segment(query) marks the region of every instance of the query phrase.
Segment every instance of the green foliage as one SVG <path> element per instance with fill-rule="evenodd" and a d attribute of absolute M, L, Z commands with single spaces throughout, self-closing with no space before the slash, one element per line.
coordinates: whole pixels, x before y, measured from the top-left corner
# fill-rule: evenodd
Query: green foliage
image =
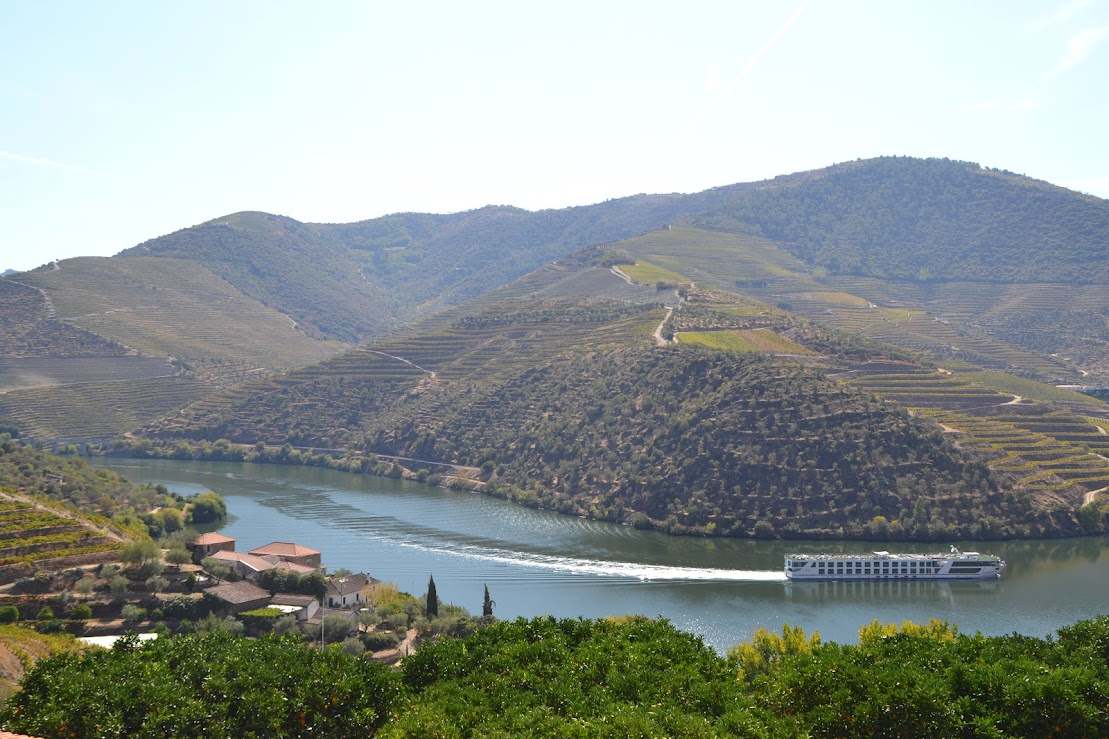
<path fill-rule="evenodd" d="M 138 567 L 150 562 L 158 561 L 161 557 L 161 550 L 155 542 L 148 540 L 142 540 L 129 543 L 120 551 L 119 555 L 120 561 Z"/>
<path fill-rule="evenodd" d="M 750 684 L 756 677 L 770 672 L 775 669 L 787 655 L 808 654 L 820 646 L 819 633 L 814 633 L 811 638 L 807 637 L 801 627 L 795 627 L 785 624 L 781 636 L 761 628 L 757 628 L 751 642 L 737 645 L 728 650 L 728 656 L 736 661 L 740 678 Z"/>
<path fill-rule="evenodd" d="M 96 514 L 106 518 L 148 510 L 173 502 L 166 489 L 153 486 L 140 486 L 133 484 L 115 472 L 93 467 L 80 457 L 60 457 L 32 446 L 9 440 L 0 442 L 0 487 L 17 489 L 30 494 L 40 495 L 73 507 L 85 514 Z"/>
<path fill-rule="evenodd" d="M 1106 655 L 1099 651 L 1109 633 L 1109 618 L 1102 616 L 1061 631 L 1058 642 L 1017 636 L 991 638 L 960 635 L 941 621 L 922 627 L 906 624 L 899 628 L 874 624 L 863 629 L 867 640 L 856 647 L 828 645 L 783 660 L 778 669 L 755 680 L 761 705 L 772 711 L 789 712 L 814 738 L 852 735 L 923 737 L 973 735 L 1004 736 L 1104 736 L 1109 729 L 1109 716 L 1102 710 L 1109 695 L 1109 681 L 1105 680 Z"/>
<path fill-rule="evenodd" d="M 958 629 L 944 621 L 933 618 L 926 624 L 921 625 L 907 620 L 900 625 L 892 624 L 884 624 L 875 619 L 871 624 L 861 627 L 859 631 L 859 643 L 861 648 L 868 648 L 877 645 L 880 640 L 901 635 L 916 638 L 924 638 L 945 641 L 953 641 L 958 635 Z"/>
<path fill-rule="evenodd" d="M 430 575 L 426 594 L 425 611 L 427 618 L 431 619 L 438 616 L 439 604 L 436 588 L 433 577 Z"/>
<path fill-rule="evenodd" d="M 368 632 L 363 635 L 363 642 L 367 650 L 373 652 L 396 648 L 399 643 L 399 639 L 395 633 L 391 631 L 382 631 L 377 630 Z"/>
<path fill-rule="evenodd" d="M 77 603 L 69 610 L 69 618 L 77 620 L 86 620 L 91 618 L 93 614 L 91 606 L 84 603 Z"/>
<path fill-rule="evenodd" d="M 824 644 L 787 625 L 780 636 L 763 631 L 723 658 L 665 621 L 633 617 L 603 620 L 537 618 L 497 623 L 464 638 L 428 640 L 395 672 L 355 656 L 364 646 L 395 646 L 396 635 L 373 632 L 362 641 L 339 638 L 343 647 L 318 650 L 289 639 L 247 639 L 223 633 L 223 621 L 209 617 L 205 635 L 168 637 L 141 644 L 124 638 L 113 650 L 61 655 L 38 662 L 0 714 L 4 729 L 41 735 L 116 736 L 450 736 L 815 736 L 1104 736 L 1109 734 L 1109 617 L 1101 616 L 1059 630 L 1057 638 L 967 636 L 945 623 L 886 625 L 876 622 L 861 628 L 859 645 Z M 0 632 L 2 641 L 25 630 Z"/>
<path fill-rule="evenodd" d="M 137 621 L 145 619 L 147 615 L 147 610 L 139 606 L 132 604 L 125 604 L 121 610 L 121 617 L 126 621 Z"/>
<path fill-rule="evenodd" d="M 777 178 L 774 187 L 743 190 L 709 216 L 693 219 L 707 224 L 724 216 L 758 226 L 762 234 L 783 244 L 805 262 L 824 267 L 831 273 L 849 273 L 917 280 L 922 278 L 996 282 L 1107 283 L 1109 275 L 1103 249 L 1109 238 L 1106 201 L 1081 196 L 1049 184 L 1001 172 L 985 170 L 972 163 L 935 159 L 922 160 L 903 157 L 885 157 L 841 164 L 817 173 Z M 1025 258 L 1031 248 L 1042 258 L 1031 261 Z"/>
<path fill-rule="evenodd" d="M 123 639 L 113 650 L 94 652 L 79 657 L 64 655 L 40 661 L 24 680 L 22 688 L 0 712 L 0 724 L 9 730 L 45 736 L 67 735 L 107 737 L 178 736 L 242 737 L 247 736 L 312 736 L 361 737 L 376 734 L 400 695 L 399 681 L 387 668 L 349 656 L 340 650 L 311 651 L 289 640 L 237 638 L 218 633 L 197 636 L 161 638 L 140 645 Z"/>
<path fill-rule="evenodd" d="M 495 602 L 491 597 L 487 585 L 484 585 L 482 616 L 488 618 L 493 616 L 493 607 L 495 606 Z"/>
<path fill-rule="evenodd" d="M 271 569 L 260 573 L 258 580 L 259 586 L 276 593 L 283 593 L 312 595 L 322 602 L 326 594 L 327 584 L 327 578 L 319 573 L 300 575 L 292 571 Z"/>
<path fill-rule="evenodd" d="M 13 605 L 0 606 L 0 624 L 10 624 L 19 620 L 19 612 L 17 607 Z"/>
<path fill-rule="evenodd" d="M 189 563 L 192 559 L 191 553 L 183 546 L 174 546 L 166 551 L 164 558 L 167 563 L 175 565 L 180 565 Z"/>
<path fill-rule="evenodd" d="M 776 718 L 756 709 L 726 664 L 696 637 L 680 632 L 664 621 L 634 618 L 618 622 L 542 618 L 498 623 L 460 640 L 440 640 L 425 644 L 401 664 L 404 682 L 414 693 L 413 701 L 388 724 L 384 736 L 436 735 L 507 736 L 600 735 L 607 736 L 703 736 L 768 734 L 767 727 L 780 725 Z"/>
<path fill-rule="evenodd" d="M 221 496 L 213 492 L 209 491 L 198 495 L 192 500 L 188 510 L 188 519 L 190 524 L 206 524 L 221 523 L 225 521 L 227 516 L 227 510 L 226 505 Z"/>

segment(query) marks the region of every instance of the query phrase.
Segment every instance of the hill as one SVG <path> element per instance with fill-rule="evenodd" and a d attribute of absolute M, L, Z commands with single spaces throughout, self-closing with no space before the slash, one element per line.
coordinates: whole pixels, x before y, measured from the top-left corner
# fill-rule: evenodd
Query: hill
<path fill-rule="evenodd" d="M 360 470 L 359 456 L 400 456 L 414 473 L 422 464 L 482 468 L 482 490 L 527 504 L 677 533 L 713 533 L 739 536 L 965 538 L 1076 534 L 1102 526 L 1101 512 L 1079 521 L 1086 492 L 1109 485 L 1109 465 L 1097 457 L 1098 428 L 1084 421 L 1070 428 L 1077 445 L 1044 434 L 1039 457 L 1005 442 L 986 445 L 949 435 L 926 411 L 1006 404 L 1014 397 L 982 384 L 972 391 L 942 386 L 928 399 L 892 394 L 865 378 L 891 377 L 894 369 L 926 376 L 930 369 L 908 354 L 835 332 L 753 300 L 685 286 L 681 295 L 654 287 L 638 287 L 639 300 L 583 298 L 576 288 L 601 285 L 594 261 L 608 256 L 602 249 L 562 261 L 456 311 L 444 326 L 432 319 L 404 334 L 196 405 L 145 429 L 143 453 L 181 455 L 180 441 L 206 444 L 218 440 L 343 450 Z M 1056 396 L 1028 385 L 1048 403 L 1075 402 L 1089 412 L 1083 395 Z M 1062 413 L 1028 401 L 1026 413 Z M 606 269 L 608 284 L 628 284 Z"/>
<path fill-rule="evenodd" d="M 301 224 L 291 219 L 259 213 L 239 213 L 156 239 L 122 252 L 120 257 L 159 256 L 195 260 L 213 270 L 245 293 L 284 312 L 313 334 L 352 343 L 387 333 L 418 314 L 459 303 L 495 288 L 586 245 L 631 236 L 685 212 L 683 196 L 637 196 L 597 205 L 534 213 L 515 208 L 493 206 L 453 215 L 400 214 L 352 224 Z"/>
<path fill-rule="evenodd" d="M 757 227 L 763 236 L 778 242 L 805 263 L 827 269 L 829 273 L 896 279 L 1025 283 L 1105 284 L 1109 279 L 1109 266 L 1104 258 L 1109 236 L 1109 201 L 1079 194 L 1041 181 L 965 162 L 901 157 L 887 157 L 836 165 L 827 169 L 776 178 L 690 219 L 700 225 L 736 223 Z"/>
<path fill-rule="evenodd" d="M 303 365 L 338 352 L 343 345 L 314 339 L 299 331 L 288 317 L 248 297 L 196 261 L 142 258 L 125 260 L 84 258 L 67 260 L 19 276 L 19 281 L 0 280 L 0 311 L 7 329 L 0 332 L 0 345 L 8 350 L 0 363 L 0 416 L 17 425 L 25 436 L 45 438 L 103 438 L 122 434 L 142 423 L 244 379 L 279 368 Z"/>

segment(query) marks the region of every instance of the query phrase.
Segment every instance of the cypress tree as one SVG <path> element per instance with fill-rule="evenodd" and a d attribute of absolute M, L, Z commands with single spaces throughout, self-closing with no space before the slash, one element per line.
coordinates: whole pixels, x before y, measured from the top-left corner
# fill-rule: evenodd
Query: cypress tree
<path fill-rule="evenodd" d="M 426 616 L 430 619 L 438 616 L 438 600 L 433 576 L 429 576 L 429 581 L 427 593 L 426 609 Z"/>
<path fill-rule="evenodd" d="M 483 617 L 491 617 L 493 613 L 493 607 L 496 603 L 491 599 L 487 585 L 484 585 L 484 592 L 482 612 Z"/>

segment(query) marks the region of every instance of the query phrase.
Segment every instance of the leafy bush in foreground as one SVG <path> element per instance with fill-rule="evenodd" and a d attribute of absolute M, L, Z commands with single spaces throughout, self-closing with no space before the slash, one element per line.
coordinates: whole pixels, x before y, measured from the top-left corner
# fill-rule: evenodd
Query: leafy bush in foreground
<path fill-rule="evenodd" d="M 0 726 L 41 736 L 125 737 L 203 736 L 214 737 L 275 736 L 365 737 L 378 731 L 400 691 L 399 680 L 385 667 L 352 657 L 338 650 L 311 651 L 290 640 L 237 638 L 219 632 L 194 636 L 159 639 L 139 645 L 125 638 L 109 651 L 59 655 L 39 662 L 23 681 L 22 690 L 11 699 L 0 715 Z"/>
<path fill-rule="evenodd" d="M 864 626 L 857 645 L 823 644 L 788 626 L 781 637 L 764 631 L 723 658 L 665 621 L 639 617 L 599 620 L 541 618 L 498 623 L 461 639 L 444 638 L 426 642 L 395 671 L 350 655 L 338 646 L 319 651 L 286 639 L 246 639 L 222 633 L 162 639 L 139 646 L 128 640 L 112 651 L 57 656 L 38 662 L 0 715 L 0 728 L 48 737 L 268 736 L 506 737 L 510 736 L 635 737 L 678 736 L 840 737 L 845 736 L 932 737 L 1109 736 L 1109 615 L 1059 630 L 1057 638 L 967 636 L 945 623 Z"/>

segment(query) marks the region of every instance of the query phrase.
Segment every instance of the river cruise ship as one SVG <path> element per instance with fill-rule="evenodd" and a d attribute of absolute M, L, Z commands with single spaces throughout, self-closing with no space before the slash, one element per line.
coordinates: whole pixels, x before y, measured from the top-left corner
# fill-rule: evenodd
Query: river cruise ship
<path fill-rule="evenodd" d="M 952 546 L 950 554 L 904 554 L 881 551 L 869 555 L 851 554 L 785 554 L 785 576 L 792 580 L 873 580 L 896 579 L 980 579 L 999 578 L 1005 564 L 997 555 L 986 555 L 976 552 L 961 552 Z"/>

